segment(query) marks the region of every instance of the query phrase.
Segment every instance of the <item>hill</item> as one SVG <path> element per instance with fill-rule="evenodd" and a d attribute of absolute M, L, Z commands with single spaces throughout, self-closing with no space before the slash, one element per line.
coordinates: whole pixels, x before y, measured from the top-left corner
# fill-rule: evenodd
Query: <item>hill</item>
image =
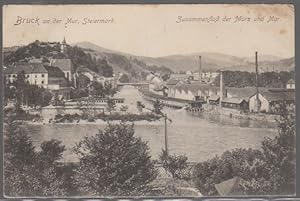
<path fill-rule="evenodd" d="M 148 66 L 164 67 L 169 69 L 175 72 L 186 71 L 188 70 L 197 71 L 199 67 L 199 60 L 198 56 L 201 55 L 202 57 L 202 69 L 206 71 L 230 70 L 237 71 L 246 71 L 251 72 L 255 71 L 255 61 L 254 56 L 246 57 L 238 57 L 230 55 L 218 53 L 208 52 L 204 52 L 181 55 L 173 55 L 162 57 L 152 57 L 138 56 L 118 51 L 112 50 L 105 48 L 99 46 L 89 42 L 82 42 L 80 43 L 76 43 L 77 46 L 84 48 L 88 51 L 93 51 L 96 56 L 102 57 L 116 55 L 122 56 L 123 59 L 132 62 L 132 60 L 136 60 L 143 65 L 138 65 L 137 70 L 140 66 L 145 70 L 145 65 Z M 259 62 L 259 66 L 260 70 L 266 71 L 270 71 L 274 69 L 276 71 L 293 71 L 295 67 L 295 63 L 294 58 L 282 58 L 277 56 L 269 55 L 258 55 Z M 114 63 L 114 61 L 112 60 L 109 62 Z M 119 68 L 116 65 L 115 68 Z"/>

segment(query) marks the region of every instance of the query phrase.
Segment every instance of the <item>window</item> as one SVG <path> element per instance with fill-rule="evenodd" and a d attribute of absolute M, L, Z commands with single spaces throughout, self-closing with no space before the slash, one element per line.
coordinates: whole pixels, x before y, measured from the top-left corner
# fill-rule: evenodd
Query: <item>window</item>
<path fill-rule="evenodd" d="M 44 84 L 44 81 L 41 81 L 42 84 Z"/>
<path fill-rule="evenodd" d="M 11 74 L 9 74 L 8 77 L 11 77 Z"/>
<path fill-rule="evenodd" d="M 29 78 L 29 75 L 26 75 L 26 78 Z"/>
<path fill-rule="evenodd" d="M 43 74 L 40 76 L 44 77 L 44 74 Z"/>
<path fill-rule="evenodd" d="M 35 84 L 37 84 L 37 80 L 35 80 Z"/>
<path fill-rule="evenodd" d="M 16 75 L 13 75 L 13 77 L 16 77 Z"/>
<path fill-rule="evenodd" d="M 37 78 L 37 75 L 35 75 L 35 78 Z"/>

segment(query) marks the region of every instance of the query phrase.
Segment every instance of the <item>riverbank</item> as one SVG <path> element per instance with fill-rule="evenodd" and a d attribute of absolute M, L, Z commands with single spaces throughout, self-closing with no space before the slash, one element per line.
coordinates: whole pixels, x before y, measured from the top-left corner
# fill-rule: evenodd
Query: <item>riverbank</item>
<path fill-rule="evenodd" d="M 191 113 L 196 113 L 206 115 L 217 115 L 230 118 L 239 119 L 258 121 L 267 121 L 275 124 L 277 117 L 278 119 L 278 115 L 273 114 L 261 113 L 251 113 L 247 112 L 247 113 L 234 109 L 225 108 L 221 108 L 217 105 L 211 105 L 207 103 L 204 103 L 200 108 L 196 108 L 192 110 L 187 111 Z M 148 101 L 153 102 L 157 100 L 160 100 L 163 105 L 167 107 L 174 108 L 186 108 L 188 104 L 189 104 L 194 101 L 189 100 L 185 100 L 166 97 L 158 94 L 155 94 L 149 91 L 141 90 L 139 91 L 143 94 L 143 98 Z"/>
<path fill-rule="evenodd" d="M 72 125 L 107 125 L 108 123 L 117 124 L 121 123 L 123 121 L 119 120 L 106 121 L 99 119 L 96 120 L 90 123 L 88 120 L 82 120 L 74 122 L 57 122 L 51 121 L 53 122 L 45 121 L 35 121 L 37 122 L 21 120 L 17 121 L 17 122 L 21 124 L 32 125 Z M 135 125 L 163 125 L 164 123 L 164 121 L 162 120 L 150 121 L 143 120 L 139 120 L 141 121 L 126 121 Z"/>

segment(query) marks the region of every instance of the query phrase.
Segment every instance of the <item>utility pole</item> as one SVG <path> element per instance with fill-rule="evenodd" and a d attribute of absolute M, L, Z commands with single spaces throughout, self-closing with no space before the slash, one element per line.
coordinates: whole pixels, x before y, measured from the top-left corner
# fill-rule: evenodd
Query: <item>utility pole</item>
<path fill-rule="evenodd" d="M 164 114 L 165 128 L 165 150 L 168 157 L 168 152 L 169 154 L 168 149 L 168 140 L 167 127 L 167 123 L 168 117 L 167 119 L 167 114 Z"/>

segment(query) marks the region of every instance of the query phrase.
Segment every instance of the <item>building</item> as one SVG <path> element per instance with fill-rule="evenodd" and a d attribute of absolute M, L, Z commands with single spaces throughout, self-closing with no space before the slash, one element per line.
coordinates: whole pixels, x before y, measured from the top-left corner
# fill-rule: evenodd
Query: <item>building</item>
<path fill-rule="evenodd" d="M 63 71 L 64 74 L 66 79 L 71 82 L 73 77 L 73 66 L 71 60 L 72 59 L 51 59 L 50 62 L 50 66 L 58 67 L 61 71 Z"/>
<path fill-rule="evenodd" d="M 167 87 L 171 87 L 181 83 L 182 85 L 182 81 L 181 81 L 177 79 L 171 78 L 173 79 L 169 79 L 166 84 Z"/>
<path fill-rule="evenodd" d="M 65 36 L 61 44 L 61 53 L 66 54 L 67 52 L 67 44 L 65 38 Z"/>
<path fill-rule="evenodd" d="M 182 73 L 174 73 L 170 75 L 170 79 L 183 80 L 189 79 L 189 77 L 193 76 L 188 74 Z"/>
<path fill-rule="evenodd" d="M 24 72 L 25 77 L 25 81 L 29 84 L 40 86 L 47 88 L 48 84 L 48 72 L 45 68 L 43 64 L 39 63 L 17 63 L 9 67 L 4 70 L 4 75 L 5 73 L 7 83 L 11 83 L 15 81 L 16 80 L 18 75 L 22 72 Z"/>
<path fill-rule="evenodd" d="M 289 89 L 295 89 L 295 81 L 292 79 L 290 79 L 287 83 L 286 88 Z"/>
<path fill-rule="evenodd" d="M 159 93 L 161 92 L 162 93 L 163 86 L 164 84 L 163 80 L 159 76 L 152 73 L 150 73 L 147 77 L 147 79 L 146 77 L 148 84 L 149 82 L 149 90 L 153 92 L 157 92 L 160 91 Z"/>
<path fill-rule="evenodd" d="M 106 77 L 102 76 L 91 70 L 85 67 L 79 67 L 76 69 L 76 73 L 74 75 L 74 80 L 75 86 L 78 86 L 78 79 L 80 75 L 84 75 L 86 77 L 92 82 L 94 81 L 102 84 L 102 86 L 109 85 L 110 85 L 114 88 L 117 87 L 117 81 L 118 81 L 117 77 Z"/>
<path fill-rule="evenodd" d="M 247 101 L 243 99 L 239 98 L 223 98 L 225 99 L 221 100 L 221 104 L 222 108 L 229 109 L 237 110 L 240 111 L 245 112 L 249 111 L 249 105 Z"/>
<path fill-rule="evenodd" d="M 44 66 L 48 73 L 48 86 L 47 88 L 51 90 L 58 90 L 64 87 L 69 87 L 69 85 L 68 81 L 65 77 L 64 74 L 58 67 L 48 66 L 44 65 L 46 66 Z"/>
<path fill-rule="evenodd" d="M 210 97 L 209 96 L 208 103 L 211 105 L 219 105 L 220 97 L 219 95 L 214 95 Z"/>
<path fill-rule="evenodd" d="M 185 84 L 187 83 L 183 84 L 179 84 L 169 88 L 168 92 L 168 96 L 172 98 L 175 98 L 185 100 L 202 100 L 207 101 L 209 97 L 215 95 L 219 95 L 219 89 L 216 87 L 212 86 L 208 84 L 200 83 Z"/>
<path fill-rule="evenodd" d="M 261 112 L 272 113 L 276 113 L 276 109 L 278 105 L 282 103 L 287 104 L 295 103 L 295 92 L 294 90 L 282 89 L 266 89 L 264 90 L 260 89 L 258 93 L 259 105 L 261 106 L 258 108 L 256 107 L 257 99 L 257 93 L 255 93 L 250 97 L 249 102 L 249 108 L 250 112 Z M 259 109 L 258 111 L 256 110 Z"/>
<path fill-rule="evenodd" d="M 50 66 L 54 66 L 60 68 L 63 72 L 65 74 L 65 78 L 67 78 L 67 80 L 71 82 L 72 81 L 74 72 L 72 63 L 71 59 L 67 58 L 61 58 L 59 59 L 51 59 L 50 62 Z M 65 54 L 66 56 L 67 52 L 67 44 L 65 38 L 65 36 L 63 40 L 61 43 L 61 53 Z"/>

